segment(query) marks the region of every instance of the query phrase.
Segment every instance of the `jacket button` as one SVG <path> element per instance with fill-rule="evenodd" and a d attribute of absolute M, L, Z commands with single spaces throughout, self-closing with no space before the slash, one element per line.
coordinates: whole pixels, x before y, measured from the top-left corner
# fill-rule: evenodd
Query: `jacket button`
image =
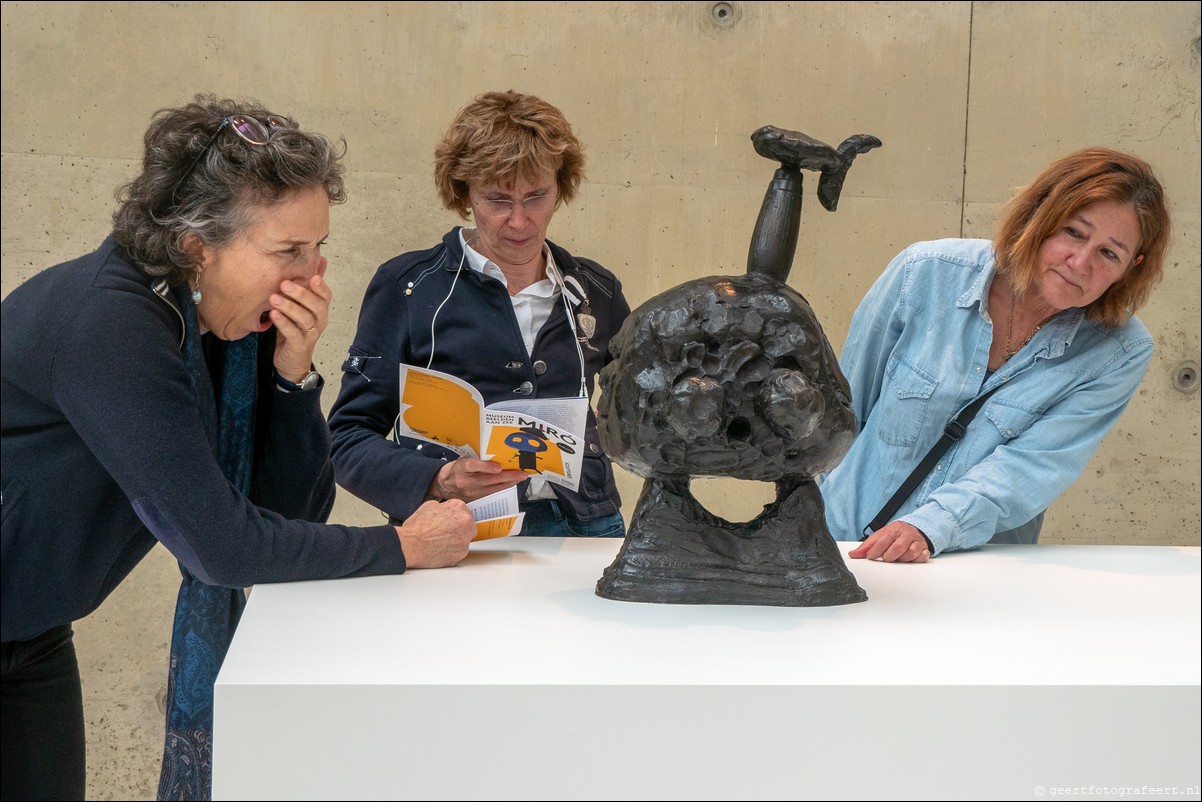
<path fill-rule="evenodd" d="M 547 371 L 547 364 L 542 360 L 536 360 L 532 365 L 535 376 L 541 376 Z"/>
<path fill-rule="evenodd" d="M 590 452 L 595 453 L 599 452 L 600 450 L 599 446 L 595 443 L 589 443 L 589 448 Z"/>
<path fill-rule="evenodd" d="M 522 395 L 530 395 L 533 391 L 534 387 L 531 381 L 524 381 L 513 391 L 516 393 Z"/>

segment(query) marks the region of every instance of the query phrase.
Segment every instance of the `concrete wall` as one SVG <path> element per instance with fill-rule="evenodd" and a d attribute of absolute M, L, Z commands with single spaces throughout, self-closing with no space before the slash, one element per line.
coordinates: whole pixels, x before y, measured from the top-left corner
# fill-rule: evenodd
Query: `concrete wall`
<path fill-rule="evenodd" d="M 481 91 L 511 88 L 538 94 L 562 107 L 588 148 L 588 179 L 578 200 L 555 216 L 550 237 L 616 271 L 634 306 L 688 278 L 743 271 L 752 229 L 773 165 L 753 153 L 748 135 L 764 123 L 790 128 L 835 144 L 852 133 L 875 133 L 885 145 L 856 160 L 836 214 L 820 209 L 808 178 L 800 243 L 790 282 L 810 300 L 837 350 L 856 304 L 891 256 L 914 240 L 950 236 L 989 236 L 997 208 L 1050 160 L 1081 146 L 1099 144 L 1135 152 L 1153 163 L 1166 185 L 1176 226 L 1165 281 L 1140 316 L 1159 341 L 1143 386 L 1080 480 L 1050 510 L 1043 535 L 1046 542 L 1199 545 L 1199 395 L 1173 389 L 1176 368 L 1199 360 L 1200 174 L 1199 3 L 824 2 L 334 3 L 5 3 L 2 8 L 2 292 L 49 265 L 93 249 L 108 231 L 114 187 L 137 174 L 142 134 L 154 109 L 180 104 L 199 91 L 258 100 L 348 144 L 350 201 L 334 209 L 328 254 L 335 299 L 332 322 L 318 350 L 319 369 L 335 382 L 363 290 L 378 264 L 399 252 L 432 244 L 457 218 L 439 208 L 431 180 L 432 148 L 456 110 Z M 90 726 L 90 794 L 95 798 L 145 798 L 154 795 L 162 724 L 154 699 L 163 682 L 175 581 L 171 557 L 158 549 L 110 601 L 78 627 Z M 754 516 L 769 491 L 732 480 L 712 480 L 700 492 L 712 510 L 738 520 Z M 377 523 L 379 514 L 343 492 L 334 516 L 343 523 Z M 629 509 L 641 482 L 621 476 Z"/>

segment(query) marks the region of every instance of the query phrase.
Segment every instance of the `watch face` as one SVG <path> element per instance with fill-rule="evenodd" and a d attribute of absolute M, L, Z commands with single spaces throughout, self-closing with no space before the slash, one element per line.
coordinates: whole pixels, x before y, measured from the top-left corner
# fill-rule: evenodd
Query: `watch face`
<path fill-rule="evenodd" d="M 309 390 L 315 388 L 321 380 L 321 377 L 319 373 L 315 371 L 311 371 L 302 381 L 300 384 L 301 390 Z"/>

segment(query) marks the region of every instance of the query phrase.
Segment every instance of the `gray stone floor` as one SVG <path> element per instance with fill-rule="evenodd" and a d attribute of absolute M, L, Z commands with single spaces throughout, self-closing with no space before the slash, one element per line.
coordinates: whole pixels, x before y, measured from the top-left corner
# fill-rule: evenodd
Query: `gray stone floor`
<path fill-rule="evenodd" d="M 94 614 L 75 623 L 75 639 L 82 679 L 87 733 L 87 799 L 92 800 L 155 800 L 157 790 L 164 730 L 161 700 L 165 693 L 172 617 L 180 578 L 175 560 L 163 547 L 157 546 Z"/>

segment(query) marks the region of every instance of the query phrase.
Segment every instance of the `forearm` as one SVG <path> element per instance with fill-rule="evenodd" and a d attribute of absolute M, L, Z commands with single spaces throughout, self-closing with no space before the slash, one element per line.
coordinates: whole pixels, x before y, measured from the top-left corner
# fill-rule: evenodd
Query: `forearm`
<path fill-rule="evenodd" d="M 338 484 L 359 498 L 399 520 L 407 518 L 427 499 L 432 483 L 446 461 L 440 457 L 428 457 L 415 448 L 393 442 L 383 436 L 362 428 L 343 427 L 334 431 L 334 441 L 332 457 Z"/>

